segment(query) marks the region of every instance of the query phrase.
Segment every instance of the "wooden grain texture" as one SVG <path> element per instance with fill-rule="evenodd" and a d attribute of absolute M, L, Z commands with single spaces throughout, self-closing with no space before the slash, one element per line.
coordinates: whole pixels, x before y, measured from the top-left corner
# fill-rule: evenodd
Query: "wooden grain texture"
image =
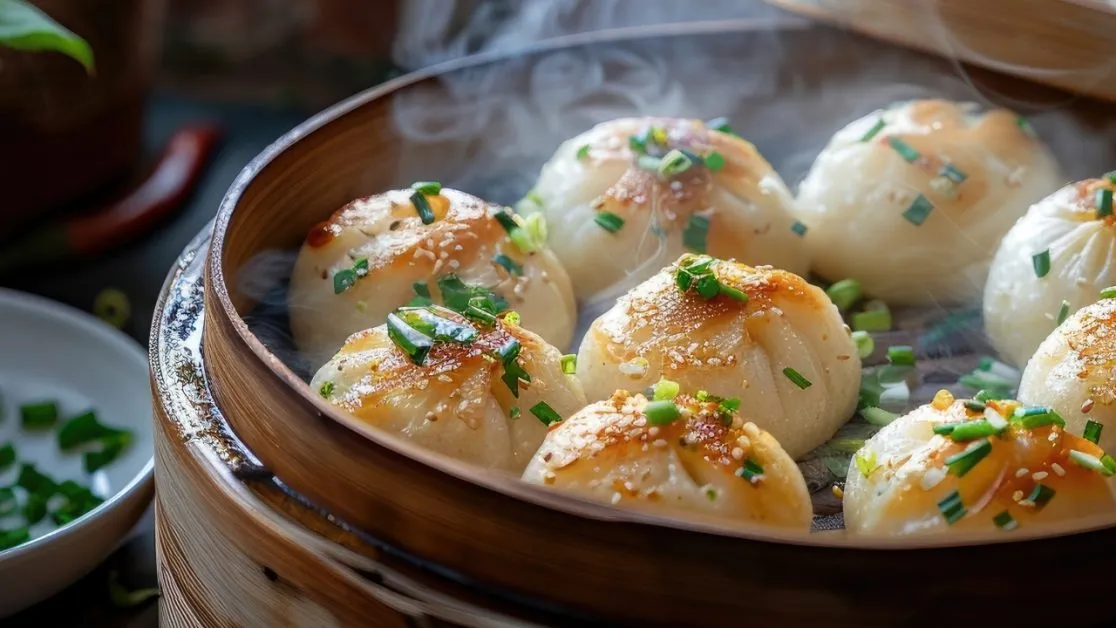
<path fill-rule="evenodd" d="M 432 79 L 434 73 L 494 61 L 482 58 L 410 76 L 362 94 L 305 123 L 275 144 L 243 172 L 222 204 L 206 269 L 204 349 L 207 384 L 220 411 L 254 455 L 292 489 L 381 542 L 436 565 L 481 588 L 563 609 L 572 616 L 625 624 L 734 626 L 742 621 L 791 625 L 888 626 L 945 623 L 963 606 L 967 617 L 1000 625 L 1087 624 L 1111 618 L 1105 564 L 1116 556 L 1113 515 L 1080 523 L 1077 529 L 1020 530 L 1012 535 L 926 538 L 916 545 L 905 539 L 850 538 L 840 533 L 800 536 L 755 529 L 734 529 L 612 509 L 522 484 L 518 480 L 438 457 L 376 431 L 331 409 L 249 330 L 242 316 L 255 304 L 233 281 L 248 262 L 263 251 L 290 249 L 300 241 L 307 228 L 347 200 L 397 182 L 396 138 L 387 113 L 394 93 Z M 308 535 L 277 534 L 277 514 L 233 508 L 228 479 L 212 470 L 217 457 L 198 448 L 179 451 L 171 433 L 160 447 L 159 459 L 180 461 L 161 470 L 160 491 L 167 475 L 190 479 L 160 495 L 164 509 L 172 500 L 200 513 L 190 526 L 196 536 L 211 522 L 230 542 L 207 539 L 181 553 L 189 557 L 206 605 L 230 595 L 212 582 L 240 587 L 234 597 L 250 608 L 262 607 L 263 599 L 250 593 L 260 584 L 247 565 L 279 557 L 291 572 L 275 571 L 294 584 L 295 599 L 307 598 L 348 626 L 354 606 L 389 615 L 370 589 L 329 570 L 305 547 Z M 1085 554 L 1094 560 L 1041 582 L 1044 600 L 1074 600 L 1065 604 L 1028 604 L 1016 587 L 991 586 Z M 181 590 L 189 591 L 188 568 L 174 569 Z M 184 424 L 169 413 L 159 419 L 168 427 Z M 803 41 L 825 35 L 806 31 Z"/>
<path fill-rule="evenodd" d="M 907 46 L 996 71 L 1108 101 L 1116 101 L 1116 13 L 1110 4 L 1095 0 L 766 0 L 773 5 L 898 45 Z"/>

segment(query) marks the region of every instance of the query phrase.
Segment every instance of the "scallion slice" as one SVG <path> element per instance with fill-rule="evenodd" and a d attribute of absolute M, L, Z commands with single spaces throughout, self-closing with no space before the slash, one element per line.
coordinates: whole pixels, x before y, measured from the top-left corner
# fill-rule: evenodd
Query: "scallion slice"
<path fill-rule="evenodd" d="M 985 439 L 973 442 L 962 451 L 946 458 L 945 463 L 951 473 L 959 477 L 963 477 L 992 451 L 992 442 L 986 438 Z"/>
<path fill-rule="evenodd" d="M 936 423 L 932 426 L 933 433 L 943 435 L 949 435 L 959 426 L 964 424 L 964 421 L 951 421 Z"/>
<path fill-rule="evenodd" d="M 967 174 L 957 168 L 952 164 L 946 163 L 940 170 L 938 174 L 952 182 L 955 186 L 962 183 L 967 179 Z"/>
<path fill-rule="evenodd" d="M 512 406 L 509 412 L 509 419 L 513 420 L 517 420 L 521 414 L 521 409 L 517 406 Z"/>
<path fill-rule="evenodd" d="M 871 425 L 882 427 L 887 425 L 894 421 L 900 415 L 888 411 L 878 407 L 867 407 L 860 410 L 861 416 Z"/>
<path fill-rule="evenodd" d="M 506 255 L 502 254 L 498 254 L 493 257 L 493 262 L 502 267 L 510 274 L 516 276 L 522 276 L 523 272 L 523 267 Z"/>
<path fill-rule="evenodd" d="M 531 376 L 519 364 L 517 359 L 521 349 L 521 344 L 513 338 L 508 340 L 496 353 L 504 368 L 504 373 L 501 379 L 517 399 L 519 396 L 519 381 L 531 382 Z"/>
<path fill-rule="evenodd" d="M 1116 171 L 1110 171 L 1104 175 L 1104 179 L 1105 179 L 1110 183 L 1116 184 Z"/>
<path fill-rule="evenodd" d="M 846 311 L 862 298 L 861 286 L 858 281 L 854 279 L 844 279 L 834 283 L 826 290 L 826 294 L 837 307 L 839 311 Z"/>
<path fill-rule="evenodd" d="M 887 353 L 887 359 L 892 365 L 901 366 L 912 366 L 916 364 L 915 354 L 913 348 L 907 345 L 895 345 L 888 348 Z"/>
<path fill-rule="evenodd" d="M 636 160 L 636 164 L 640 169 L 658 174 L 662 160 L 658 157 L 641 153 Z"/>
<path fill-rule="evenodd" d="M 15 494 L 11 487 L 0 487 L 0 517 L 6 516 L 16 511 L 18 505 Z"/>
<path fill-rule="evenodd" d="M 903 159 L 909 163 L 912 163 L 920 158 L 920 153 L 915 149 L 898 137 L 889 137 L 889 144 Z"/>
<path fill-rule="evenodd" d="M 792 225 L 792 231 L 796 234 L 801 237 L 805 235 L 807 231 L 807 226 L 800 221 L 795 221 Z"/>
<path fill-rule="evenodd" d="M 657 426 L 664 426 L 669 424 L 681 417 L 681 411 L 673 400 L 663 400 L 649 401 L 643 410 L 649 424 Z"/>
<path fill-rule="evenodd" d="M 763 479 L 764 473 L 764 469 L 761 464 L 748 457 L 740 469 L 737 470 L 736 474 L 746 480 L 753 486 Z"/>
<path fill-rule="evenodd" d="M 431 295 L 429 290 L 429 286 L 427 281 L 417 281 L 412 284 L 413 290 L 417 296 L 426 298 L 430 299 Z"/>
<path fill-rule="evenodd" d="M 1025 429 L 1030 430 L 1051 425 L 1055 425 L 1065 428 L 1065 421 L 1057 412 L 1050 408 L 1044 407 L 1019 407 L 1013 413 L 1012 422 Z"/>
<path fill-rule="evenodd" d="M 1108 469 L 1100 459 L 1093 455 L 1077 450 L 1070 450 L 1067 457 L 1078 466 L 1095 471 L 1105 476 L 1110 476 L 1114 473 Z"/>
<path fill-rule="evenodd" d="M 1096 218 L 1101 219 L 1113 215 L 1113 193 L 1111 189 L 1103 188 L 1096 191 Z"/>
<path fill-rule="evenodd" d="M 1019 115 L 1016 120 L 1017 125 L 1026 136 L 1033 139 L 1037 137 L 1037 133 L 1028 119 Z"/>
<path fill-rule="evenodd" d="M 1104 299 L 1112 298 L 1116 298 L 1116 286 L 1112 286 L 1101 290 L 1099 294 L 1099 298 Z"/>
<path fill-rule="evenodd" d="M 1068 300 L 1062 300 L 1061 306 L 1058 313 L 1057 318 L 1057 325 L 1061 325 L 1065 321 L 1068 316 L 1070 312 L 1070 304 Z"/>
<path fill-rule="evenodd" d="M 696 214 L 691 214 L 685 227 L 683 233 L 683 243 L 686 248 L 699 253 L 705 253 L 707 249 L 707 241 L 711 218 Z"/>
<path fill-rule="evenodd" d="M 0 550 L 3 550 L 18 546 L 30 540 L 30 534 L 27 525 L 9 530 L 0 530 Z"/>
<path fill-rule="evenodd" d="M 732 415 L 738 411 L 742 403 L 739 398 L 728 398 L 720 401 L 717 408 L 717 413 L 726 424 L 730 424 L 732 420 Z"/>
<path fill-rule="evenodd" d="M 0 473 L 15 463 L 17 456 L 16 448 L 13 442 L 7 442 L 0 446 Z"/>
<path fill-rule="evenodd" d="M 410 198 L 423 224 L 426 225 L 432 224 L 435 220 L 435 215 L 425 195 L 421 192 L 415 192 Z"/>
<path fill-rule="evenodd" d="M 958 491 L 954 490 L 938 503 L 939 510 L 948 524 L 952 525 L 963 517 L 966 513 L 961 497 Z"/>
<path fill-rule="evenodd" d="M 870 476 L 879 466 L 877 462 L 877 456 L 875 451 L 869 451 L 867 455 L 858 451 L 853 457 L 853 461 L 861 475 L 866 478 Z"/>
<path fill-rule="evenodd" d="M 15 485 L 23 488 L 30 493 L 41 495 L 48 498 L 54 495 L 58 490 L 58 485 L 53 479 L 37 470 L 34 464 L 22 463 L 20 469 Z"/>
<path fill-rule="evenodd" d="M 963 422 L 953 428 L 949 435 L 954 442 L 965 442 L 996 435 L 1003 431 L 1003 427 L 997 427 L 987 420 L 982 418 L 976 420 Z"/>
<path fill-rule="evenodd" d="M 782 370 L 785 377 L 795 384 L 798 388 L 803 389 L 809 388 L 812 384 L 808 379 L 791 367 L 787 367 Z"/>
<path fill-rule="evenodd" d="M 398 315 L 393 313 L 388 315 L 386 323 L 389 337 L 395 345 L 408 355 L 412 362 L 419 365 L 423 364 L 433 346 L 433 339 L 423 334 L 409 325 Z"/>
<path fill-rule="evenodd" d="M 60 449 L 67 450 L 92 442 L 114 438 L 126 432 L 126 430 L 110 427 L 99 422 L 95 413 L 91 410 L 67 420 L 57 432 L 57 441 Z"/>
<path fill-rule="evenodd" d="M 639 155 L 645 154 L 647 150 L 648 135 L 646 131 L 629 137 L 629 146 L 633 152 Z"/>
<path fill-rule="evenodd" d="M 1055 495 L 1057 491 L 1044 484 L 1038 482 L 1027 499 L 1035 504 L 1035 509 L 1042 509 Z"/>
<path fill-rule="evenodd" d="M 966 400 L 962 403 L 966 409 L 972 412 L 980 413 L 984 413 L 987 408 L 986 404 L 980 401 L 975 400 Z"/>
<path fill-rule="evenodd" d="M 994 516 L 993 521 L 996 526 L 1002 530 L 1009 531 L 1016 529 L 1018 527 L 1018 523 L 1008 511 L 1004 511 Z"/>
<path fill-rule="evenodd" d="M 855 331 L 874 332 L 884 332 L 890 330 L 892 323 L 892 317 L 889 309 L 877 309 L 854 313 L 852 317 L 852 327 Z"/>
<path fill-rule="evenodd" d="M 576 374 L 577 362 L 577 356 L 574 354 L 569 354 L 561 356 L 560 363 L 561 369 L 564 374 L 571 375 Z"/>
<path fill-rule="evenodd" d="M 867 142 L 874 138 L 881 130 L 885 128 L 886 122 L 880 117 L 871 128 L 861 137 L 860 142 Z"/>
<path fill-rule="evenodd" d="M 319 389 L 319 393 L 322 398 L 328 399 L 332 394 L 335 388 L 335 383 L 328 381 L 323 383 Z"/>
<path fill-rule="evenodd" d="M 873 338 L 867 331 L 854 331 L 851 335 L 851 339 L 856 347 L 859 358 L 863 360 L 869 357 L 874 351 L 875 347 Z"/>
<path fill-rule="evenodd" d="M 1010 392 L 993 389 L 980 389 L 974 396 L 974 401 L 983 402 L 1007 399 L 1010 397 Z"/>
<path fill-rule="evenodd" d="M 53 401 L 39 402 L 24 404 L 19 407 L 22 427 L 25 429 L 41 429 L 53 427 L 57 421 L 59 414 L 58 405 Z"/>
<path fill-rule="evenodd" d="M 576 153 L 576 159 L 580 161 L 588 157 L 590 149 L 590 145 L 586 144 L 579 147 Z"/>
<path fill-rule="evenodd" d="M 724 117 L 718 117 L 707 121 L 704 124 L 706 128 L 711 129 L 728 134 L 735 134 L 731 127 L 729 120 Z"/>
<path fill-rule="evenodd" d="M 515 311 L 509 311 L 504 315 L 503 320 L 505 324 L 512 325 L 519 325 L 521 321 L 521 317 L 519 313 Z"/>
<path fill-rule="evenodd" d="M 594 217 L 594 222 L 602 228 L 611 233 L 617 233 L 624 225 L 624 219 L 614 213 L 606 211 L 598 211 Z"/>
<path fill-rule="evenodd" d="M 1091 420 L 1087 420 L 1083 433 L 1083 438 L 1095 444 L 1099 443 L 1100 438 L 1103 428 L 1103 424 Z M 2 468 L 3 464 L 0 464 L 0 468 Z"/>
<path fill-rule="evenodd" d="M 544 401 L 541 401 L 530 408 L 530 412 L 545 425 L 549 426 L 562 420 L 562 417 L 548 404 Z"/>
<path fill-rule="evenodd" d="M 1034 272 L 1037 278 L 1044 278 L 1049 272 L 1051 267 L 1050 253 L 1048 249 L 1032 255 L 1032 263 Z"/>
<path fill-rule="evenodd" d="M 689 169 L 694 163 L 690 158 L 678 149 L 671 149 L 661 160 L 658 170 L 659 175 L 665 177 L 669 177 L 677 175 Z"/>
<path fill-rule="evenodd" d="M 440 194 L 442 187 L 441 183 L 436 181 L 420 181 L 412 184 L 411 188 L 421 194 L 433 196 Z"/>
<path fill-rule="evenodd" d="M 22 515 L 28 525 L 34 525 L 43 519 L 47 513 L 47 498 L 35 493 L 32 493 L 27 496 L 22 508 Z"/>
<path fill-rule="evenodd" d="M 356 271 L 351 269 L 343 269 L 335 273 L 333 277 L 333 285 L 335 294 L 341 294 L 353 286 L 356 282 L 358 278 Z"/>
<path fill-rule="evenodd" d="M 725 158 L 718 151 L 712 151 L 704 157 L 703 162 L 708 171 L 715 172 L 722 170 L 725 165 Z"/>
<path fill-rule="evenodd" d="M 680 392 L 680 386 L 677 382 L 662 378 L 653 386 L 653 398 L 655 401 L 674 400 Z"/>
<path fill-rule="evenodd" d="M 920 192 L 904 212 L 903 215 L 904 219 L 916 226 L 920 226 L 923 224 L 934 209 L 933 203 L 922 194 Z"/>

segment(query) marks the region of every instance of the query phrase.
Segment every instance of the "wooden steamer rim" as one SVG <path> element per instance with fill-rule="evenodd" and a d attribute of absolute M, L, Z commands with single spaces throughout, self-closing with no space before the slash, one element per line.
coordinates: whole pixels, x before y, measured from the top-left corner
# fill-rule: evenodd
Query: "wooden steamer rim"
<path fill-rule="evenodd" d="M 345 176 L 345 151 L 393 141 L 383 114 L 390 95 L 447 73 L 479 67 L 510 57 L 486 54 L 413 73 L 357 95 L 306 121 L 271 145 L 239 174 L 218 212 L 204 285 L 207 319 L 202 338 L 208 384 L 218 407 L 238 437 L 282 482 L 339 518 L 382 542 L 492 588 L 579 613 L 625 622 L 722 624 L 739 618 L 891 625 L 916 617 L 951 617 L 957 600 L 977 601 L 989 618 L 1020 623 L 1102 617 L 1106 588 L 1102 557 L 1116 557 L 1116 513 L 1044 530 L 1021 529 L 1010 535 L 961 535 L 920 539 L 856 538 L 830 533 L 805 536 L 776 531 L 740 529 L 615 509 L 546 490 L 444 458 L 379 433 L 326 404 L 251 332 L 236 307 L 249 305 L 226 284 L 226 267 L 237 270 L 252 254 L 280 239 L 287 244 L 315 212 L 319 219 L 349 193 L 335 178 Z M 619 42 L 642 38 L 754 32 L 772 25 L 742 21 L 594 33 L 548 42 L 520 56 L 582 45 Z M 1059 564 L 1068 556 L 1091 556 L 1094 566 L 1042 581 L 1048 599 L 1074 599 L 1072 610 L 1060 604 L 1027 605 L 1011 587 L 989 588 L 988 582 L 1009 583 L 1038 566 Z M 293 172 L 314 170 L 320 194 L 309 209 L 297 203 L 309 184 L 305 176 L 292 186 Z M 825 30 L 790 21 L 780 25 L 812 38 Z M 279 189 L 283 189 L 283 220 L 265 221 L 264 212 L 277 211 Z M 364 180 L 361 185 L 380 190 L 391 182 Z M 266 232 L 287 226 L 286 236 Z"/>

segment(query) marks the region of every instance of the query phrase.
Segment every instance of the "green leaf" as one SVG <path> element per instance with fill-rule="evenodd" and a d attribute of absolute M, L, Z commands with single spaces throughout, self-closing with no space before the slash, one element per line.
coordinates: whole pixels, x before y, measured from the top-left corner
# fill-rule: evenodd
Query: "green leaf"
<path fill-rule="evenodd" d="M 23 0 L 0 0 L 0 44 L 16 50 L 29 51 L 56 51 L 66 55 L 81 63 L 89 74 L 94 73 L 94 62 L 93 53 L 88 43 L 83 39 L 52 19 L 40 10 Z"/>
<path fill-rule="evenodd" d="M 127 431 L 107 426 L 99 422 L 95 412 L 90 410 L 65 422 L 59 430 L 57 436 L 59 447 L 65 451 L 91 442 L 115 439 L 126 433 Z"/>
<path fill-rule="evenodd" d="M 110 599 L 113 605 L 118 608 L 132 608 L 162 594 L 158 588 L 144 588 L 133 590 L 126 589 L 119 581 L 117 572 L 113 571 L 109 575 L 109 589 Z"/>

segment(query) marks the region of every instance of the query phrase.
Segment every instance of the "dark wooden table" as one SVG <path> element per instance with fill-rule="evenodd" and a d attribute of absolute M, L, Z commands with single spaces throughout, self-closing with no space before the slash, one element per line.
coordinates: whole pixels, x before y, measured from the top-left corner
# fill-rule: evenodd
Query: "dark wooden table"
<path fill-rule="evenodd" d="M 51 270 L 30 272 L 0 279 L 1 286 L 43 295 L 87 311 L 91 309 L 95 296 L 106 287 L 118 288 L 128 295 L 134 311 L 124 330 L 146 347 L 154 304 L 167 273 L 184 246 L 214 216 L 222 196 L 240 169 L 267 145 L 305 117 L 303 113 L 277 107 L 238 105 L 216 105 L 159 95 L 154 98 L 148 112 L 145 141 L 148 153 L 157 156 L 163 143 L 181 124 L 205 120 L 221 123 L 225 132 L 221 145 L 209 164 L 189 202 L 167 221 L 137 241 L 89 263 L 74 264 Z M 129 589 L 156 586 L 153 516 L 150 508 L 126 542 L 101 566 L 65 591 L 1 623 L 4 627 L 17 626 L 149 627 L 158 625 L 157 606 L 153 601 L 128 611 L 112 607 L 108 594 L 109 572 L 119 572 L 119 581 Z"/>

